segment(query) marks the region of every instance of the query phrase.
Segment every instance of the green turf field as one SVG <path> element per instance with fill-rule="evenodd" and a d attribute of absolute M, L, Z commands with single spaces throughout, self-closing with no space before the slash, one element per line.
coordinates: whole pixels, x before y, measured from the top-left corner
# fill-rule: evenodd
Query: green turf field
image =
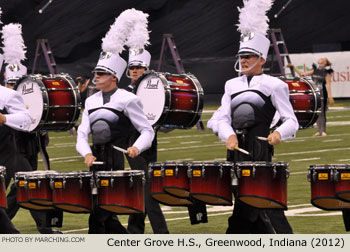
<path fill-rule="evenodd" d="M 306 178 L 309 165 L 316 164 L 341 164 L 350 163 L 350 108 L 350 101 L 337 101 L 328 114 L 327 130 L 328 136 L 324 137 L 312 137 L 317 129 L 307 129 L 298 131 L 296 139 L 286 141 L 275 148 L 274 162 L 281 161 L 289 162 L 290 176 L 288 180 L 288 210 L 286 214 L 295 233 L 345 233 L 341 212 L 337 211 L 324 211 L 313 207 L 310 203 L 310 184 Z M 190 130 L 175 130 L 167 134 L 163 133 L 158 133 L 158 161 L 224 161 L 226 154 L 224 143 L 220 142 L 210 130 L 200 131 L 194 128 Z M 215 206 L 208 206 L 209 223 L 191 226 L 186 208 L 162 206 L 171 233 L 224 233 L 227 226 L 227 219 L 232 211 L 232 207 Z M 50 143 L 48 149 L 52 170 L 65 171 L 88 170 L 84 167 L 83 160 L 75 150 L 76 136 L 70 136 L 69 132 L 50 132 Z M 64 213 L 64 222 L 61 231 L 69 233 L 87 233 L 88 221 L 88 214 L 76 214 Z M 27 210 L 21 209 L 13 220 L 14 225 L 23 233 L 37 233 L 34 222 Z M 205 126 L 216 106 L 205 107 L 206 112 L 201 116 Z M 152 233 L 151 227 L 147 219 L 146 233 Z M 127 223 L 127 216 L 119 216 L 123 224 Z M 339 109 L 343 106 L 349 109 Z M 43 169 L 41 163 L 39 169 Z"/>

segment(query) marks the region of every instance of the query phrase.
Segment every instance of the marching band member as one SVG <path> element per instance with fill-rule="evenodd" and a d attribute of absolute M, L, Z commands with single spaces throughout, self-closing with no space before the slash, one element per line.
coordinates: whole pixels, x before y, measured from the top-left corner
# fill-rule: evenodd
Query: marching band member
<path fill-rule="evenodd" d="M 137 233 L 142 234 L 145 230 L 145 219 L 147 214 L 148 216 L 154 233 L 163 234 L 169 233 L 164 216 L 158 203 L 152 197 L 150 193 L 150 186 L 148 172 L 148 163 L 157 161 L 157 144 L 156 133 L 152 143 L 151 148 L 145 151 L 139 156 L 133 159 L 125 155 L 131 168 L 137 170 L 144 170 L 146 179 L 144 190 L 145 210 L 145 214 L 131 214 L 128 223 L 128 231 L 131 233 Z M 131 80 L 131 82 L 126 89 L 128 91 L 136 94 L 140 80 L 142 75 L 146 74 L 149 69 L 151 58 L 150 53 L 143 48 L 149 44 L 148 18 L 148 14 L 147 14 L 137 10 L 130 12 L 134 15 L 132 19 L 136 20 L 134 27 L 130 32 L 127 39 L 126 44 L 129 48 L 128 65 L 126 74 Z M 128 143 L 131 145 L 136 141 L 140 134 L 136 129 L 134 129 Z"/>
<path fill-rule="evenodd" d="M 8 24 L 3 27 L 2 36 L 3 38 L 5 62 L 8 64 L 5 69 L 4 75 L 5 79 L 5 86 L 11 89 L 15 89 L 18 82 L 23 76 L 27 74 L 27 68 L 21 64 L 21 61 L 25 59 L 25 47 L 21 33 L 21 25 L 17 24 Z M 30 171 L 37 170 L 39 146 L 39 132 L 31 132 L 15 131 L 16 147 L 16 160 L 17 164 L 13 172 L 26 171 Z M 36 223 L 39 232 L 45 234 L 60 233 L 51 229 L 51 219 L 57 217 L 60 221 L 61 224 L 63 215 L 61 211 L 43 211 L 29 210 Z M 8 206 L 7 213 L 10 219 L 13 219 L 19 209 L 16 198 L 17 188 L 13 183 L 7 197 Z"/>
<path fill-rule="evenodd" d="M 279 144 L 282 141 L 294 137 L 298 127 L 298 123 L 289 100 L 289 92 L 287 84 L 276 78 L 263 74 L 263 66 L 266 60 L 270 42 L 265 36 L 268 28 L 266 13 L 271 7 L 272 0 L 245 0 L 239 16 L 240 22 L 238 29 L 242 34 L 235 69 L 244 75 L 227 81 L 225 85 L 225 92 L 222 98 L 220 109 L 216 115 L 218 136 L 225 143 L 228 151 L 228 161 L 272 161 L 272 146 Z M 232 216 L 228 220 L 229 225 L 226 233 L 292 233 L 292 230 L 282 210 L 266 210 L 253 207 L 246 204 L 236 198 Z M 270 125 L 276 111 L 278 111 L 283 122 L 274 132 L 270 133 Z M 236 151 L 238 146 L 251 153 L 252 157 Z M 268 142 L 257 140 L 256 136 L 267 137 Z"/>
<path fill-rule="evenodd" d="M 118 83 L 123 74 L 127 64 L 119 55 L 123 49 L 125 37 L 130 28 L 127 24 L 129 14 L 125 11 L 119 15 L 119 16 L 103 40 L 102 47 L 103 51 L 93 72 L 94 76 L 93 82 L 100 91 L 91 96 L 86 99 L 82 120 L 78 130 L 76 149 L 85 159 L 85 164 L 95 170 L 114 170 L 123 169 L 120 164 L 123 157 L 121 153 L 113 149 L 112 145 L 119 146 L 123 146 L 127 145 L 133 127 L 141 134 L 131 147 L 127 147 L 127 153 L 129 157 L 134 158 L 150 147 L 154 136 L 154 131 L 144 115 L 140 99 L 135 95 L 123 89 L 118 88 Z M 115 214 L 94 206 L 93 212 L 90 216 L 89 221 L 89 233 L 128 233 L 120 223 Z M 105 165 L 99 166 L 93 166 L 94 160 L 103 161 Z M 92 149 L 89 145 L 88 138 L 92 133 Z"/>
<path fill-rule="evenodd" d="M 15 137 L 13 129 L 18 130 L 25 131 L 29 129 L 31 123 L 31 119 L 29 114 L 25 108 L 22 97 L 16 92 L 0 85 L 0 160 L 0 165 L 5 166 L 6 168 L 6 188 L 13 176 L 16 166 L 16 152 Z M 0 233 L 2 234 L 19 233 L 19 231 L 14 227 L 5 210 L 0 207 Z M 12 66 L 14 70 L 21 71 L 22 66 L 18 66 L 20 61 L 18 64 Z M 0 71 L 3 62 L 1 54 L 0 65 Z M 1 8 L 0 13 L 1 15 Z"/>
<path fill-rule="evenodd" d="M 5 166 L 6 168 L 6 188 L 14 174 L 16 166 L 16 149 L 14 132 L 12 129 L 25 131 L 29 129 L 31 123 L 31 119 L 26 109 L 25 109 L 22 97 L 16 92 L 12 90 L 2 86 L 0 86 L 0 143 L 1 141 L 0 150 L 0 165 Z M 0 233 L 6 234 L 13 233 L 20 233 L 15 228 L 11 222 L 4 209 L 0 209 Z"/>
<path fill-rule="evenodd" d="M 145 192 L 145 214 L 134 214 L 130 215 L 128 223 L 128 231 L 131 233 L 144 233 L 145 229 L 145 224 L 144 222 L 147 214 L 154 233 L 169 233 L 165 219 L 159 204 L 153 199 L 150 193 L 150 184 L 147 169 L 150 162 L 157 162 L 157 136 L 155 135 L 151 148 L 142 153 L 139 157 L 132 159 L 126 156 L 130 165 L 131 169 L 139 170 L 140 169 L 144 170 L 146 175 Z M 137 55 L 130 50 L 129 54 L 127 74 L 130 78 L 131 82 L 126 89 L 127 90 L 135 94 L 137 90 L 139 82 L 138 81 L 141 76 L 147 71 L 148 71 L 151 59 L 151 55 L 147 50 L 143 50 L 143 52 Z M 135 130 L 130 139 L 130 143 L 133 143 L 140 134 Z"/>

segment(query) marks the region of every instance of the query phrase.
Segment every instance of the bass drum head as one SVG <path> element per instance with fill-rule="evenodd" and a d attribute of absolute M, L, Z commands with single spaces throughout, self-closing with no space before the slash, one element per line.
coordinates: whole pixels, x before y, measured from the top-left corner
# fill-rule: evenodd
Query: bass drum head
<path fill-rule="evenodd" d="M 40 122 L 42 117 L 44 105 L 43 97 L 41 89 L 39 85 L 34 79 L 30 77 L 25 77 L 20 83 L 17 87 L 17 92 L 22 96 L 24 103 L 25 106 L 32 119 L 31 125 L 30 126 L 29 131 L 32 131 L 36 129 Z"/>
<path fill-rule="evenodd" d="M 153 73 L 144 77 L 140 83 L 137 90 L 136 94 L 140 99 L 143 105 L 143 111 L 146 116 L 149 123 L 153 126 L 158 122 L 163 114 L 164 109 L 165 105 L 165 91 L 164 87 L 163 80 L 159 75 Z"/>

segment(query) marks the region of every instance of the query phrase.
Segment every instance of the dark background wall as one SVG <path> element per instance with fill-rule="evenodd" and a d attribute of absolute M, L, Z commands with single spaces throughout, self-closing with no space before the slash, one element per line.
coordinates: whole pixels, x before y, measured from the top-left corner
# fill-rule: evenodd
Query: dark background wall
<path fill-rule="evenodd" d="M 235 30 L 238 19 L 237 6 L 242 6 L 242 0 L 116 0 L 54 0 L 41 15 L 38 12 L 49 0 L 0 0 L 0 5 L 3 12 L 2 19 L 3 23 L 17 22 L 22 24 L 24 41 L 27 47 L 27 59 L 25 63 L 30 70 L 32 68 L 37 39 L 42 38 L 48 39 L 60 71 L 68 73 L 74 77 L 80 75 L 88 76 L 96 63 L 101 47 L 101 40 L 117 16 L 126 9 L 133 8 L 146 12 L 150 15 L 149 20 L 150 40 L 151 44 L 148 48 L 152 55 L 152 68 L 157 67 L 164 32 L 173 34 L 186 71 L 195 74 L 201 83 L 206 94 L 219 94 L 223 92 L 223 87 L 226 80 L 237 75 L 233 70 L 234 58 L 239 45 L 239 33 Z M 271 28 L 281 28 L 290 53 L 350 50 L 350 1 L 342 0 L 293 0 L 277 18 L 274 17 L 289 0 L 276 0 L 274 6 L 268 14 Z M 162 70 L 175 73 L 176 69 L 169 54 L 167 54 L 167 61 Z M 43 65 L 39 71 L 44 73 L 48 69 Z M 122 86 L 128 82 L 127 78 L 123 78 Z M 127 60 L 127 52 L 123 52 L 123 57 Z"/>

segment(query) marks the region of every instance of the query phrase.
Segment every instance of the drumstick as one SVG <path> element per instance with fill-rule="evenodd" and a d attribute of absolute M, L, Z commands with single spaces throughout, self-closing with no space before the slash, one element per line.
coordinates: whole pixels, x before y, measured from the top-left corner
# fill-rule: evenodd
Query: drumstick
<path fill-rule="evenodd" d="M 268 138 L 259 136 L 257 136 L 257 139 L 263 141 L 268 141 Z"/>
<path fill-rule="evenodd" d="M 126 150 L 121 148 L 114 145 L 112 145 L 114 149 L 115 149 L 124 153 L 128 153 L 127 152 Z"/>
<path fill-rule="evenodd" d="M 95 161 L 94 160 L 93 165 L 102 165 L 105 163 L 101 161 Z"/>
<path fill-rule="evenodd" d="M 247 155 L 252 155 L 247 151 L 245 150 L 240 148 L 237 146 L 233 148 Z"/>

